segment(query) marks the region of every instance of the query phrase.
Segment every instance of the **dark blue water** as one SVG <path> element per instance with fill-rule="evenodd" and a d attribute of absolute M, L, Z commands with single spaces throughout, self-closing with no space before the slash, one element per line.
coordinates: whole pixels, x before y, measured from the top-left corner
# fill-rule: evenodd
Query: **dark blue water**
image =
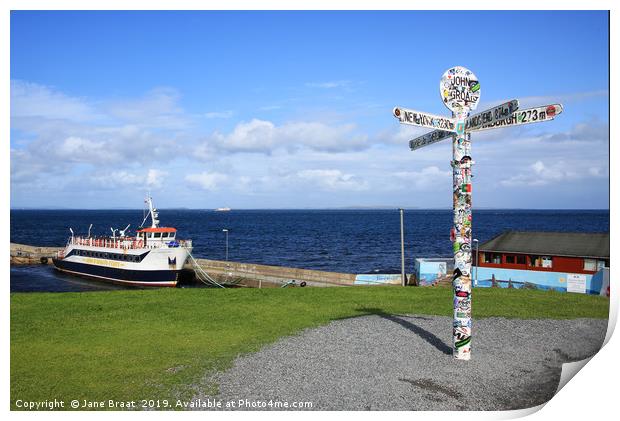
<path fill-rule="evenodd" d="M 160 210 L 161 226 L 173 226 L 179 230 L 178 237 L 193 239 L 195 257 L 224 260 L 226 251 L 226 237 L 222 229 L 228 229 L 228 247 L 229 259 L 234 261 L 353 273 L 400 273 L 400 218 L 398 210 L 233 210 L 229 212 L 216 212 L 209 210 Z M 76 234 L 86 234 L 90 223 L 94 225 L 91 235 L 110 235 L 110 227 L 122 229 L 131 222 L 130 233 L 143 221 L 143 210 L 11 210 L 11 242 L 43 246 L 63 246 L 70 234 L 68 228 L 72 227 Z M 476 210 L 473 216 L 473 236 L 482 243 L 506 230 L 592 232 L 609 232 L 609 211 L 587 210 Z M 415 257 L 450 257 L 452 252 L 449 236 L 452 218 L 452 210 L 405 210 L 405 251 L 407 272 L 412 272 Z M 11 285 L 20 284 L 23 289 L 28 289 L 29 278 L 44 277 L 59 281 L 50 267 L 41 266 L 34 270 L 11 267 Z"/>

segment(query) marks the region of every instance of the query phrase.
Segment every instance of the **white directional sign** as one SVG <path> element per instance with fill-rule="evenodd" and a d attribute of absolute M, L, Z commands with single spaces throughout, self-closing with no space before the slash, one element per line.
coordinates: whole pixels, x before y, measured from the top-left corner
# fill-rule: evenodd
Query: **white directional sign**
<path fill-rule="evenodd" d="M 454 120 L 450 118 L 416 111 L 398 107 L 394 107 L 393 112 L 394 116 L 400 120 L 400 123 L 405 124 L 444 130 L 454 131 L 455 127 Z"/>
<path fill-rule="evenodd" d="M 446 138 L 450 137 L 453 133 L 449 131 L 437 130 L 426 134 L 416 138 L 409 141 L 409 145 L 412 150 L 418 149 L 425 146 L 438 142 Z"/>
<path fill-rule="evenodd" d="M 561 104 L 552 104 L 549 105 L 526 109 L 514 112 L 509 116 L 507 118 L 501 119 L 489 124 L 485 124 L 478 128 L 471 128 L 470 131 L 477 131 L 520 125 L 547 121 L 552 120 L 564 110 Z"/>
<path fill-rule="evenodd" d="M 515 99 L 502 104 L 467 118 L 466 123 L 465 130 L 474 130 L 483 126 L 491 124 L 499 120 L 506 119 L 519 108 L 519 101 Z"/>
<path fill-rule="evenodd" d="M 466 121 L 465 126 L 466 131 L 479 129 L 483 126 L 491 124 L 499 120 L 506 119 L 519 108 L 519 101 L 515 99 L 485 111 L 469 117 Z M 451 136 L 452 132 L 441 130 L 436 130 L 426 134 L 411 140 L 410 140 L 409 144 L 411 151 L 440 141 Z"/>

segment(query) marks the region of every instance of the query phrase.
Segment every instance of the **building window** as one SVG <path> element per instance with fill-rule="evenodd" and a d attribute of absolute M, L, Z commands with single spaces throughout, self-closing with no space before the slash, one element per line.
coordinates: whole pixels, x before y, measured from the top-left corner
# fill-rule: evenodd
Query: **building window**
<path fill-rule="evenodd" d="M 596 267 L 597 264 L 596 260 L 592 259 L 584 259 L 584 270 L 589 271 L 596 271 L 597 265 Z"/>
<path fill-rule="evenodd" d="M 605 260 L 598 260 L 597 263 L 597 271 L 602 269 L 606 267 L 607 266 Z"/>
<path fill-rule="evenodd" d="M 552 257 L 550 256 L 530 255 L 530 266 L 533 267 L 552 268 Z"/>
<path fill-rule="evenodd" d="M 524 255 L 517 255 L 516 258 L 516 263 L 520 265 L 525 265 L 526 263 L 526 256 Z"/>
<path fill-rule="evenodd" d="M 509 264 L 515 264 L 515 256 L 513 255 L 506 255 L 506 263 Z"/>
<path fill-rule="evenodd" d="M 482 259 L 484 263 L 498 264 L 502 263 L 501 259 L 502 255 L 498 253 L 494 253 L 486 252 L 482 254 Z"/>

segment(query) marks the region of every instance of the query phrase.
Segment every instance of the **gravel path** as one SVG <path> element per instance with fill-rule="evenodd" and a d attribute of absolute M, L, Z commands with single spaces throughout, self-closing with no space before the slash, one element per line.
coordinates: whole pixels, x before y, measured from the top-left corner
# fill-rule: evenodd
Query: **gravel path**
<path fill-rule="evenodd" d="M 297 336 L 285 338 L 257 353 L 238 358 L 231 369 L 207 378 L 220 384 L 220 393 L 216 396 L 197 395 L 196 399 L 205 400 L 266 402 L 271 401 L 289 402 L 311 401 L 313 410 L 502 410 L 532 407 L 548 401 L 554 394 L 559 381 L 562 363 L 583 359 L 596 353 L 601 346 L 606 332 L 607 320 L 587 319 L 565 320 L 521 320 L 497 318 L 474 320 L 471 361 L 454 360 L 451 353 L 451 318 L 434 316 L 398 316 L 378 314 L 336 321 L 319 328 L 306 330 Z M 268 407 L 240 409 L 284 409 Z"/>

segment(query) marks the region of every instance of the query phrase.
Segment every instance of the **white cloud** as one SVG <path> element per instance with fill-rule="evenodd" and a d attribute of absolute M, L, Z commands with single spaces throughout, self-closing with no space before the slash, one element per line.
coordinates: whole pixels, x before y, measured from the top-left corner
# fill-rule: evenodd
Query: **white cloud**
<path fill-rule="evenodd" d="M 311 170 L 303 170 L 298 172 L 297 176 L 302 179 L 307 180 L 315 184 L 324 190 L 339 191 L 362 191 L 368 189 L 368 183 L 359 177 L 351 174 L 344 174 L 342 171 L 333 169 L 313 169 Z"/>
<path fill-rule="evenodd" d="M 258 108 L 259 111 L 268 111 L 277 110 L 282 108 L 282 106 L 278 105 L 269 105 L 267 106 L 263 106 Z"/>
<path fill-rule="evenodd" d="M 205 135 L 198 131 L 207 116 L 200 113 L 188 114 L 180 105 L 180 94 L 173 90 L 161 89 L 150 91 L 139 97 L 113 101 L 99 101 L 71 96 L 45 86 L 13 81 L 11 85 L 11 173 L 12 199 L 18 198 L 17 203 L 34 203 L 38 194 L 55 197 L 44 192 L 55 191 L 68 197 L 77 195 L 117 199 L 123 190 L 127 196 L 150 189 L 161 189 L 169 198 L 183 196 L 189 206 L 196 203 L 195 187 L 214 193 L 207 196 L 224 200 L 233 197 L 250 206 L 308 206 L 309 197 L 321 197 L 323 206 L 369 203 L 362 191 L 372 191 L 372 200 L 393 202 L 405 192 L 428 191 L 426 206 L 441 205 L 450 198 L 451 172 L 448 164 L 451 154 L 450 139 L 413 153 L 408 150 L 408 140 L 431 130 L 401 125 L 388 115 L 381 123 L 386 130 L 374 133 L 366 127 L 375 124 L 366 119 L 370 114 L 345 116 L 322 110 L 311 117 L 301 107 L 297 119 L 286 121 L 252 119 L 232 124 L 229 129 Z M 561 130 L 558 122 L 476 133 L 472 140 L 477 198 L 485 191 L 498 196 L 489 198 L 484 206 L 502 205 L 507 200 L 504 186 L 522 186 L 521 192 L 532 192 L 536 186 L 557 185 L 571 186 L 566 181 L 580 180 L 581 189 L 595 190 L 609 178 L 609 131 L 607 122 L 586 121 L 574 125 L 570 130 Z M 225 118 L 229 111 L 214 110 L 211 118 Z M 196 168 L 196 160 L 206 161 L 207 166 Z M 362 129 L 353 123 L 364 119 Z"/>
<path fill-rule="evenodd" d="M 190 123 L 182 108 L 178 104 L 180 98 L 180 94 L 177 90 L 170 88 L 156 88 L 146 93 L 142 98 L 132 99 L 123 99 L 107 103 L 105 107 L 107 113 L 119 120 L 127 122 L 142 127 L 165 129 L 183 129 L 189 127 Z"/>
<path fill-rule="evenodd" d="M 532 186 L 543 186 L 551 184 L 582 179 L 588 177 L 601 177 L 602 173 L 600 167 L 590 167 L 586 164 L 575 162 L 569 163 L 561 161 L 550 164 L 546 164 L 539 160 L 528 166 L 526 171 L 520 172 L 508 178 L 501 181 L 502 186 L 517 186 L 521 185 Z"/>
<path fill-rule="evenodd" d="M 63 139 L 55 146 L 54 150 L 56 157 L 67 161 L 78 162 L 90 162 L 97 159 L 99 162 L 108 160 L 114 156 L 114 151 L 107 149 L 104 141 L 97 141 L 75 136 L 70 136 L 64 139 Z"/>
<path fill-rule="evenodd" d="M 225 174 L 214 172 L 204 172 L 200 173 L 189 174 L 185 176 L 185 180 L 205 190 L 215 190 L 219 188 L 222 183 L 228 181 L 228 176 Z"/>
<path fill-rule="evenodd" d="M 425 190 L 438 185 L 447 185 L 449 182 L 452 175 L 452 172 L 448 170 L 442 171 L 436 166 L 428 166 L 419 171 L 402 171 L 392 174 L 397 178 L 407 182 L 408 185 L 412 185 L 417 189 Z"/>
<path fill-rule="evenodd" d="M 105 189 L 113 189 L 129 187 L 143 190 L 154 189 L 159 189 L 163 187 L 165 179 L 169 172 L 156 169 L 149 169 L 146 172 L 122 170 L 107 172 L 95 171 L 89 178 L 94 186 Z"/>
<path fill-rule="evenodd" d="M 534 107 L 547 104 L 560 103 L 565 104 L 578 102 L 594 98 L 609 97 L 609 90 L 596 90 L 594 91 L 590 91 L 560 94 L 553 96 L 532 96 L 520 98 L 520 109 Z M 501 101 L 496 104 L 502 103 Z"/>
<path fill-rule="evenodd" d="M 272 122 L 253 118 L 250 122 L 240 122 L 228 135 L 216 132 L 199 144 L 195 151 L 196 155 L 203 159 L 209 159 L 219 152 L 229 153 L 244 152 L 252 152 L 270 154 L 279 149 L 291 152 L 304 148 L 315 150 L 334 152 L 363 149 L 369 146 L 368 137 L 364 135 L 355 133 L 356 126 L 352 124 L 332 126 L 319 122 L 289 122 L 279 126 Z"/>
<path fill-rule="evenodd" d="M 85 99 L 72 97 L 64 94 L 52 88 L 37 84 L 19 80 L 11 80 L 11 118 L 44 117 L 48 119 L 64 119 L 72 121 L 84 121 L 96 119 L 100 117 L 94 109 Z"/>
<path fill-rule="evenodd" d="M 173 89 L 155 89 L 138 99 L 110 102 L 94 102 L 81 98 L 71 97 L 46 86 L 20 81 L 11 81 L 11 127 L 17 134 L 12 134 L 11 169 L 13 182 L 29 179 L 47 182 L 46 177 L 78 171 L 85 177 L 91 177 L 93 182 L 100 185 L 119 184 L 121 176 L 126 176 L 129 184 L 136 182 L 128 167 L 143 166 L 145 171 L 154 163 L 168 163 L 177 156 L 182 147 L 181 127 L 185 127 L 187 120 L 183 111 L 177 104 L 179 96 Z M 99 183 L 97 172 L 106 167 L 107 174 L 117 174 L 110 183 Z M 150 185 L 157 186 L 162 177 L 156 172 L 151 174 Z M 139 182 L 147 182 L 142 176 Z"/>
<path fill-rule="evenodd" d="M 344 80 L 338 80 L 338 81 L 316 82 L 312 82 L 306 83 L 307 88 L 308 87 L 315 88 L 327 89 L 331 89 L 350 86 L 351 82 L 352 81 Z"/>
<path fill-rule="evenodd" d="M 159 188 L 163 186 L 163 182 L 168 174 L 168 172 L 166 171 L 155 169 L 149 169 L 146 178 L 146 185 L 151 188 Z"/>
<path fill-rule="evenodd" d="M 208 112 L 204 114 L 204 117 L 208 119 L 226 119 L 231 118 L 234 114 L 232 110 L 226 110 L 228 111 L 212 112 Z"/>

